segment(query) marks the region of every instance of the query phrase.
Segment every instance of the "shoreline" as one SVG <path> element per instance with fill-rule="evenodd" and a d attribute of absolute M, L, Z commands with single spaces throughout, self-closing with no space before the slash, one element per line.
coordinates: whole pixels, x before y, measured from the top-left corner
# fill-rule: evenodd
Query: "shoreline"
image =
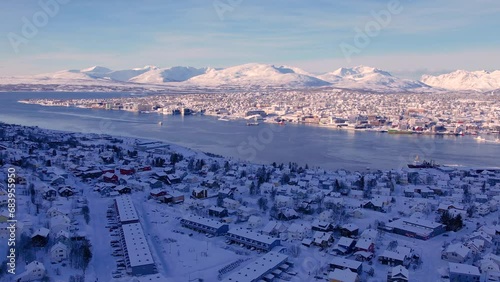
<path fill-rule="evenodd" d="M 0 121 L 0 125 L 3 125 L 19 127 L 36 128 L 48 132 L 53 132 L 59 134 L 67 134 L 82 135 L 87 137 L 94 135 L 103 138 L 111 138 L 120 139 L 123 141 L 133 142 L 138 141 L 142 143 L 159 143 L 168 147 L 178 153 L 189 153 L 194 154 L 200 157 L 200 154 L 207 158 L 228 160 L 235 161 L 241 164 L 255 166 L 259 166 L 263 165 L 268 166 L 272 166 L 272 163 L 253 161 L 249 161 L 229 156 L 225 156 L 203 151 L 198 149 L 188 147 L 183 145 L 154 138 L 144 138 L 132 136 L 112 134 L 85 132 L 80 132 L 64 130 L 49 129 L 38 126 L 24 126 L 24 125 L 8 123 Z M 429 169 L 441 169 L 440 168 L 459 170 L 500 170 L 500 167 L 491 166 L 487 167 L 474 166 L 470 166 L 459 164 L 441 164 L 437 167 Z M 359 172 L 365 172 L 370 173 L 379 170 L 375 167 L 369 167 L 365 170 L 353 170 L 344 168 L 334 169 L 327 168 L 320 166 L 311 165 L 311 169 L 320 169 L 326 171 L 333 171 L 331 172 L 342 170 L 352 173 Z M 384 169 L 380 171 L 406 170 L 416 170 L 406 166 L 396 168 Z M 419 171 L 421 168 L 417 168 Z M 423 168 L 424 169 L 428 169 L 430 168 Z"/>
<path fill-rule="evenodd" d="M 355 128 L 352 126 L 340 126 L 337 124 L 332 124 L 316 123 L 291 121 L 287 120 L 282 126 L 286 126 L 288 124 L 293 124 L 339 130 L 343 130 L 353 132 L 367 132 L 386 133 L 392 135 L 416 135 L 439 136 L 454 136 L 458 137 L 465 136 L 496 135 L 500 136 L 500 132 L 483 132 L 475 133 L 467 132 L 463 133 L 443 132 L 418 131 L 412 130 L 398 130 L 391 128 L 384 127 L 372 128 Z M 58 104 L 50 104 L 35 102 L 28 100 L 17 100 L 18 103 L 33 105 L 38 105 L 44 107 L 60 107 L 77 108 L 95 110 L 134 112 L 140 114 L 156 114 L 164 116 L 175 116 L 172 114 L 165 114 L 161 112 L 151 111 L 132 111 L 113 109 L 107 109 L 77 105 L 67 103 L 66 105 Z M 243 121 L 248 122 L 249 119 L 243 116 L 227 116 L 218 114 L 206 113 L 201 114 L 195 113 L 194 115 L 200 115 L 216 118 L 220 121 Z M 265 119 L 258 122 L 257 127 L 260 123 L 267 124 L 274 124 L 278 125 L 278 122 L 263 118 Z M 500 140 L 497 141 L 493 140 L 478 140 L 478 142 L 484 142 L 494 144 L 500 144 Z"/>

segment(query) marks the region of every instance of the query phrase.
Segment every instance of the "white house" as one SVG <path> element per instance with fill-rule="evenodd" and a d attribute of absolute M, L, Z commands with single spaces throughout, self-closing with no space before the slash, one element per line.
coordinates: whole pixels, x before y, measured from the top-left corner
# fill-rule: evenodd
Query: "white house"
<path fill-rule="evenodd" d="M 249 217 L 248 222 L 248 226 L 253 229 L 254 229 L 261 226 L 262 224 L 262 217 L 253 215 Z"/>
<path fill-rule="evenodd" d="M 400 265 L 399 265 L 389 269 L 387 279 L 388 282 L 398 282 L 409 281 L 409 270 L 404 267 Z"/>
<path fill-rule="evenodd" d="M 64 244 L 60 242 L 59 242 L 53 246 L 50 250 L 51 260 L 52 263 L 58 263 L 68 258 L 68 247 Z"/>
<path fill-rule="evenodd" d="M 288 235 L 290 239 L 295 240 L 301 240 L 305 238 L 303 237 L 306 237 L 310 230 L 310 226 L 308 226 L 304 224 L 293 223 L 289 226 L 288 231 Z"/>
<path fill-rule="evenodd" d="M 235 210 L 239 208 L 240 204 L 238 201 L 229 198 L 225 198 L 224 200 L 223 198 L 223 207 L 224 207 L 231 210 Z"/>
<path fill-rule="evenodd" d="M 26 265 L 25 271 L 16 277 L 15 281 L 18 282 L 23 282 L 34 281 L 42 279 L 45 275 L 45 268 L 42 262 L 34 261 Z"/>
<path fill-rule="evenodd" d="M 58 232 L 62 230 L 69 231 L 70 225 L 70 219 L 66 216 L 62 215 L 58 215 L 50 219 L 50 230 L 53 234 L 57 234 Z"/>
<path fill-rule="evenodd" d="M 480 272 L 478 268 L 472 265 L 455 263 L 450 262 L 449 265 L 449 271 L 450 281 L 464 281 L 479 282 L 480 280 Z"/>
<path fill-rule="evenodd" d="M 329 281 L 333 281 L 350 282 L 358 282 L 359 280 L 358 274 L 348 269 L 334 269 L 334 271 L 330 272 L 329 271 L 328 277 Z"/>
<path fill-rule="evenodd" d="M 280 208 L 289 207 L 287 208 L 292 208 L 294 207 L 294 203 L 293 198 L 289 197 L 290 196 L 277 195 L 275 198 L 275 202 L 277 207 Z"/>
<path fill-rule="evenodd" d="M 465 262 L 469 257 L 470 255 L 470 249 L 462 244 L 460 243 L 456 243 L 448 246 L 442 253 L 441 258 L 450 262 L 461 263 Z"/>
<path fill-rule="evenodd" d="M 52 218 L 61 215 L 62 217 L 62 215 L 66 216 L 67 214 L 61 211 L 59 208 L 55 207 L 52 207 L 47 210 L 46 214 L 48 218 Z"/>

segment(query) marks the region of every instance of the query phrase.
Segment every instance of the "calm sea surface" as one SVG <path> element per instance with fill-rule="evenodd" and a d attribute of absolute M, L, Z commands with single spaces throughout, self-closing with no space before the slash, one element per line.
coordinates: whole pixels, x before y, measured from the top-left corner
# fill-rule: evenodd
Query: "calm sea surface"
<path fill-rule="evenodd" d="M 343 169 L 355 170 L 400 168 L 413 161 L 415 155 L 419 155 L 420 159 L 432 159 L 441 164 L 482 167 L 500 166 L 500 144 L 478 142 L 471 137 L 408 135 L 391 135 L 384 133 L 349 131 L 302 125 L 289 124 L 282 126 L 263 124 L 256 126 L 246 126 L 245 121 L 220 121 L 210 116 L 165 116 L 158 114 L 143 114 L 124 112 L 61 107 L 47 107 L 17 103 L 19 99 L 36 98 L 105 98 L 125 96 L 129 94 L 115 93 L 0 93 L 0 121 L 4 122 L 50 129 L 83 132 L 105 133 L 113 135 L 128 136 L 160 140 L 203 151 L 258 163 L 282 163 L 294 162 L 332 169 Z M 161 120 L 163 125 L 158 125 Z"/>

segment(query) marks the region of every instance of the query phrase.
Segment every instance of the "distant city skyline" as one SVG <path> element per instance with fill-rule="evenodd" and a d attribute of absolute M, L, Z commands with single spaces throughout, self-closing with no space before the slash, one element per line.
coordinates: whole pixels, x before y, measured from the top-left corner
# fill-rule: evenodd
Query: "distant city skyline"
<path fill-rule="evenodd" d="M 364 65 L 380 68 L 402 77 L 417 78 L 423 73 L 436 74 L 461 69 L 472 71 L 500 69 L 500 39 L 497 35 L 500 28 L 500 2 L 491 0 L 469 1 L 465 0 L 447 1 L 365 0 L 347 2 L 321 1 L 310 2 L 294 0 L 261 1 L 227 0 L 148 1 L 147 3 L 125 0 L 96 1 L 58 0 L 35 1 L 1 1 L 0 9 L 0 76 L 30 75 L 68 69 L 78 69 L 98 65 L 116 69 L 125 69 L 153 65 L 160 66 L 227 67 L 251 62 L 295 66 L 315 74 L 332 71 L 341 67 Z"/>

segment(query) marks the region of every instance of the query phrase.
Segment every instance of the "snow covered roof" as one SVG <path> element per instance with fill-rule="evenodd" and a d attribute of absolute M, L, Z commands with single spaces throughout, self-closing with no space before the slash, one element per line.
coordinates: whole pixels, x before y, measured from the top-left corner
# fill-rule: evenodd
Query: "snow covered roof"
<path fill-rule="evenodd" d="M 373 240 L 364 238 L 359 240 L 358 241 L 355 246 L 357 248 L 367 250 L 373 244 Z"/>
<path fill-rule="evenodd" d="M 129 224 L 122 225 L 123 235 L 131 267 L 146 265 L 149 265 L 154 263 L 147 241 L 140 223 L 133 223 Z"/>
<path fill-rule="evenodd" d="M 127 195 L 115 198 L 116 205 L 118 210 L 118 214 L 121 222 L 123 222 L 138 221 L 139 219 L 133 203 L 131 197 Z"/>
<path fill-rule="evenodd" d="M 447 247 L 445 252 L 450 253 L 454 253 L 464 258 L 469 254 L 470 250 L 469 248 L 460 243 L 455 243 L 457 244 L 452 244 Z"/>
<path fill-rule="evenodd" d="M 346 237 L 342 237 L 337 241 L 337 245 L 342 246 L 348 247 L 352 244 L 354 240 L 351 238 Z"/>
<path fill-rule="evenodd" d="M 450 274 L 453 273 L 460 274 L 473 275 L 480 276 L 480 273 L 478 268 L 474 266 L 465 264 L 455 263 L 450 262 L 449 265 L 449 270 Z"/>
<path fill-rule="evenodd" d="M 355 273 L 351 271 L 348 269 L 340 270 L 342 269 L 335 269 L 334 271 L 329 273 L 328 275 L 328 279 L 331 281 L 335 281 L 352 282 L 359 281 L 357 280 L 358 276 L 357 273 Z"/>
<path fill-rule="evenodd" d="M 288 260 L 288 256 L 277 252 L 271 251 L 252 262 L 223 280 L 225 282 L 238 282 L 257 281 L 270 271 L 280 266 L 280 265 Z"/>
<path fill-rule="evenodd" d="M 233 235 L 249 239 L 255 241 L 270 245 L 270 244 L 274 243 L 278 239 L 268 236 L 244 229 L 238 228 L 234 228 L 228 231 L 228 235 Z"/>
<path fill-rule="evenodd" d="M 359 229 L 360 228 L 356 225 L 351 223 L 347 224 L 345 224 L 340 227 L 343 229 L 345 229 L 351 232 L 352 232 Z"/>
<path fill-rule="evenodd" d="M 350 269 L 358 269 L 361 265 L 362 263 L 358 261 L 347 259 L 340 257 L 335 257 L 330 261 L 330 265 L 331 264 L 338 266 L 346 267 Z"/>
<path fill-rule="evenodd" d="M 40 262 L 36 261 L 33 261 L 27 265 L 26 266 L 26 271 L 31 271 L 29 272 L 36 270 L 36 269 L 40 269 L 45 270 L 44 264 Z"/>
<path fill-rule="evenodd" d="M 33 233 L 32 237 L 38 236 L 47 237 L 49 234 L 50 230 L 46 228 L 40 227 L 42 228 L 40 228 Z"/>
<path fill-rule="evenodd" d="M 401 278 L 403 277 L 407 279 L 409 278 L 409 270 L 404 267 L 400 265 L 399 265 L 390 269 L 390 276 L 393 278 Z"/>
<path fill-rule="evenodd" d="M 411 231 L 424 236 L 429 235 L 436 228 L 442 226 L 442 224 L 422 219 L 410 218 L 403 218 L 387 223 L 386 226 L 392 228 L 398 228 L 404 230 Z"/>
<path fill-rule="evenodd" d="M 218 221 L 212 219 L 206 218 L 200 216 L 190 215 L 192 214 L 185 216 L 182 220 L 191 222 L 199 224 L 205 226 L 217 229 L 226 224 L 224 224 Z"/>
<path fill-rule="evenodd" d="M 111 178 L 115 176 L 115 174 L 110 172 L 106 172 L 103 176 L 105 178 Z"/>
<path fill-rule="evenodd" d="M 400 261 L 404 261 L 406 255 L 402 254 L 387 250 L 384 250 L 379 256 L 379 257 L 396 260 Z"/>
<path fill-rule="evenodd" d="M 310 226 L 305 225 L 303 224 L 293 223 L 289 226 L 288 231 L 293 233 L 295 232 L 300 233 L 305 232 L 310 229 Z"/>

